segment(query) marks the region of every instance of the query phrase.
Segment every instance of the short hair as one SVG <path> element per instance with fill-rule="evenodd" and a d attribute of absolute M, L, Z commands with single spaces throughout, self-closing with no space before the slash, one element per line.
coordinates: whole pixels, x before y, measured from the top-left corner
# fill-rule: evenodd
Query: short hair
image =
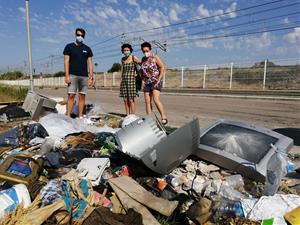
<path fill-rule="evenodd" d="M 127 43 L 123 44 L 121 47 L 121 51 L 123 52 L 125 48 L 129 48 L 131 53 L 133 52 L 133 49 L 131 45 Z"/>
<path fill-rule="evenodd" d="M 84 37 L 86 33 L 84 29 L 82 28 L 76 28 L 75 33 L 76 35 L 78 30 L 79 31 L 83 34 Z"/>
<path fill-rule="evenodd" d="M 150 43 L 149 42 L 145 42 L 141 44 L 141 49 L 143 49 L 144 47 L 148 47 L 151 51 L 152 48 Z"/>

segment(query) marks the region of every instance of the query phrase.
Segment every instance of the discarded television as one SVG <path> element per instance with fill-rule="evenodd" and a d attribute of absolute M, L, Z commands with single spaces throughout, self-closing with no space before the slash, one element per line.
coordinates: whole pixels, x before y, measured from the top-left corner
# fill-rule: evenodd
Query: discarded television
<path fill-rule="evenodd" d="M 155 120 L 148 116 L 147 116 L 133 122 L 121 129 L 116 134 L 116 138 L 117 142 L 120 147 L 122 152 L 135 158 L 142 161 L 145 165 L 153 171 L 160 174 L 167 174 L 182 163 L 190 154 L 198 148 L 200 136 L 199 122 L 197 118 L 195 118 L 181 127 L 169 134 L 167 134 L 163 127 Z"/>
<path fill-rule="evenodd" d="M 263 182 L 265 179 L 267 167 L 267 163 L 275 151 L 275 149 L 279 149 L 280 151 L 287 152 L 293 145 L 293 140 L 285 136 L 268 129 L 236 121 L 224 120 L 219 120 L 200 130 L 200 143 L 197 150 L 193 152 L 193 155 L 230 170 L 241 174 L 252 179 Z"/>
<path fill-rule="evenodd" d="M 38 94 L 34 92 L 29 91 L 22 106 L 22 107 L 25 111 L 30 113 L 32 120 L 38 120 L 41 115 L 47 110 L 54 111 L 56 106 L 57 102 L 44 96 Z"/>

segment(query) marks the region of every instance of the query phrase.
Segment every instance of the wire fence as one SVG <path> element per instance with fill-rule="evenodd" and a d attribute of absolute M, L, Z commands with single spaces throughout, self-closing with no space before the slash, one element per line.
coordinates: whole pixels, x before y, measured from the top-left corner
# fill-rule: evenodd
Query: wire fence
<path fill-rule="evenodd" d="M 247 62 L 208 65 L 188 66 L 177 67 L 171 68 L 167 68 L 163 79 L 165 88 L 187 88 L 210 89 L 224 89 L 257 90 L 300 90 L 300 59 L 284 59 L 282 60 L 265 60 L 259 63 Z M 108 87 L 119 87 L 121 80 L 121 72 L 107 73 L 95 73 L 95 88 Z M 34 79 L 34 85 L 38 87 L 65 87 L 64 77 L 51 77 L 45 78 L 41 77 L 41 78 Z M 29 80 L 0 80 L 0 83 L 9 85 L 24 86 L 29 86 Z"/>

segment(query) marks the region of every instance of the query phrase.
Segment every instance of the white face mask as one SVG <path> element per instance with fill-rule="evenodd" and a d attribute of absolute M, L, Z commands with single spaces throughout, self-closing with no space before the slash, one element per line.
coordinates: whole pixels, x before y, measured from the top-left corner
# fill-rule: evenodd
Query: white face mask
<path fill-rule="evenodd" d="M 144 55 L 144 56 L 148 58 L 149 56 L 150 58 L 151 52 L 150 50 L 149 52 L 145 52 Z"/>

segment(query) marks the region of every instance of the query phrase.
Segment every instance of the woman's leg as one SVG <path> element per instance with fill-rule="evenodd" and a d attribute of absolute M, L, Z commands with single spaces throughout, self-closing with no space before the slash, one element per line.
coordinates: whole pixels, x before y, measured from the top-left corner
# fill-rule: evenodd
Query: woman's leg
<path fill-rule="evenodd" d="M 146 113 L 149 115 L 150 114 L 152 110 L 151 103 L 151 97 L 150 92 L 144 92 L 144 96 L 146 108 Z"/>
<path fill-rule="evenodd" d="M 136 107 L 135 98 L 131 98 L 127 100 L 129 100 L 129 113 L 131 114 L 135 114 L 136 112 Z"/>
<path fill-rule="evenodd" d="M 160 91 L 157 90 L 153 90 L 153 99 L 156 106 L 161 116 L 161 119 L 166 119 L 166 117 L 163 105 L 160 100 Z"/>
<path fill-rule="evenodd" d="M 129 107 L 128 100 L 127 98 L 122 99 L 124 100 L 125 112 L 126 110 L 126 115 L 129 115 L 130 113 L 129 109 L 130 111 Z"/>

